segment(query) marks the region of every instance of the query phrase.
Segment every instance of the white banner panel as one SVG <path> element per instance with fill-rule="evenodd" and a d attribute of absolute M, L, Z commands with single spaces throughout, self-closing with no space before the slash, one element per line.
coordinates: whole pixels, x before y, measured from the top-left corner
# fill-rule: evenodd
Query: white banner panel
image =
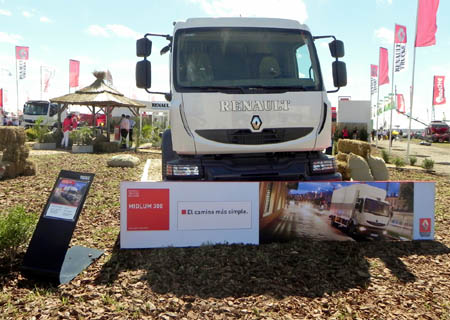
<path fill-rule="evenodd" d="M 120 242 L 121 248 L 152 248 L 173 246 L 178 247 L 197 246 L 205 244 L 230 243 L 259 244 L 259 182 L 121 182 L 121 225 Z"/>

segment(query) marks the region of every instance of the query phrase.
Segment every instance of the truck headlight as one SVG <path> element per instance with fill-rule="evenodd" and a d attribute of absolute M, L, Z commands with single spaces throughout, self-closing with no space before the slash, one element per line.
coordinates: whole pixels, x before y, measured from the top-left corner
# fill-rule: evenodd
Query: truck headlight
<path fill-rule="evenodd" d="M 359 230 L 362 232 L 367 230 L 365 227 L 361 226 L 360 225 Z"/>
<path fill-rule="evenodd" d="M 328 159 L 316 160 L 312 162 L 311 167 L 313 173 L 336 172 L 336 167 L 335 162 L 333 158 L 330 159 Z"/>
<path fill-rule="evenodd" d="M 199 167 L 196 165 L 172 165 L 168 164 L 166 168 L 166 174 L 169 176 L 198 176 L 200 173 Z"/>
<path fill-rule="evenodd" d="M 383 235 L 386 235 L 387 233 L 386 229 L 385 231 L 384 229 L 382 232 Z"/>

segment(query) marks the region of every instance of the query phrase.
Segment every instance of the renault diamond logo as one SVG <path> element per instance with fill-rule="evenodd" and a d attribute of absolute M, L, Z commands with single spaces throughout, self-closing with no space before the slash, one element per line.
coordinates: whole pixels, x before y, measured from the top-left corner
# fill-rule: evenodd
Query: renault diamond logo
<path fill-rule="evenodd" d="M 252 128 L 255 130 L 259 130 L 262 124 L 262 122 L 259 116 L 258 115 L 254 115 L 252 118 L 251 123 Z"/>

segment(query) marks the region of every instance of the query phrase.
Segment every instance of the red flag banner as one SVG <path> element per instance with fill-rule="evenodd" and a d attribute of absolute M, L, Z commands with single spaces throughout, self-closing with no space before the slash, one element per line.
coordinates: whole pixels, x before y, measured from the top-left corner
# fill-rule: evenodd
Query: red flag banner
<path fill-rule="evenodd" d="M 78 87 L 79 85 L 79 74 L 80 62 L 76 60 L 70 60 L 69 71 L 69 87 Z"/>
<path fill-rule="evenodd" d="M 16 59 L 19 60 L 28 60 L 29 56 L 29 47 L 20 46 L 16 46 Z"/>
<path fill-rule="evenodd" d="M 0 108 L 4 107 L 3 106 L 3 89 L 0 89 Z M 0 113 L 1 115 L 1 111 Z"/>
<path fill-rule="evenodd" d="M 388 74 L 389 70 L 388 59 L 388 50 L 385 48 L 380 47 L 379 56 L 379 85 L 388 84 L 389 82 L 389 78 Z"/>
<path fill-rule="evenodd" d="M 439 0 L 418 0 L 417 25 L 416 37 L 415 42 L 415 47 L 423 47 L 435 45 L 436 43 L 435 35 L 437 30 L 436 19 L 437 12 L 439 4 Z"/>
<path fill-rule="evenodd" d="M 405 103 L 403 94 L 397 94 L 397 111 L 401 113 L 405 113 L 406 111 Z"/>
<path fill-rule="evenodd" d="M 407 38 L 406 27 L 401 25 L 397 25 L 396 23 L 395 28 L 395 36 L 394 43 L 407 43 Z"/>
<path fill-rule="evenodd" d="M 377 90 L 377 84 L 378 70 L 378 66 L 376 65 L 371 65 L 371 94 L 373 95 Z"/>
<path fill-rule="evenodd" d="M 433 105 L 438 105 L 445 104 L 446 102 L 444 86 L 445 76 L 434 76 L 433 96 Z"/>

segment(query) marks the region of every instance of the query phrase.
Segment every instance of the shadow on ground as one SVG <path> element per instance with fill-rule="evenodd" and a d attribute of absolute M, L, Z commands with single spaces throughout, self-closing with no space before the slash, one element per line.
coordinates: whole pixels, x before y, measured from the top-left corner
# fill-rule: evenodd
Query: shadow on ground
<path fill-rule="evenodd" d="M 161 294 L 171 293 L 182 296 L 187 295 L 220 298 L 231 296 L 238 297 L 265 294 L 280 298 L 291 295 L 310 297 L 317 297 L 358 287 L 367 287 L 370 283 L 370 278 L 368 257 L 380 258 L 396 277 L 403 282 L 412 282 L 417 279 L 399 258 L 410 255 L 420 255 L 433 256 L 450 253 L 450 249 L 438 242 L 433 241 L 423 242 L 419 241 L 407 242 L 343 242 L 313 241 L 305 239 L 286 243 L 274 243 L 257 246 L 229 245 L 204 246 L 196 248 L 175 248 L 136 250 L 120 250 L 117 241 L 110 260 L 102 268 L 96 280 L 97 284 L 112 284 L 122 271 L 135 270 L 146 270 L 142 280 L 147 281 L 152 290 Z"/>

